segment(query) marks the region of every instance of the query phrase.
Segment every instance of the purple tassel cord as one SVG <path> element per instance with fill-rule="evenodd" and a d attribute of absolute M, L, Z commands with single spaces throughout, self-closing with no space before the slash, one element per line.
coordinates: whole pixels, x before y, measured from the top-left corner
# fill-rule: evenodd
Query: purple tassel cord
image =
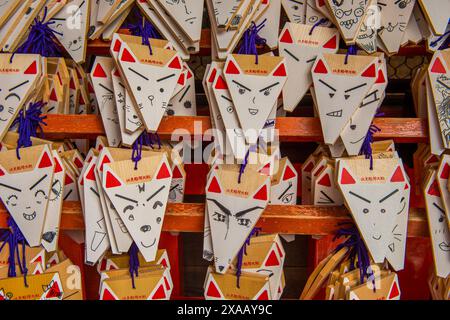
<path fill-rule="evenodd" d="M 147 133 L 145 130 L 135 141 L 132 146 L 132 159 L 135 163 L 135 170 L 137 170 L 139 161 L 142 159 L 142 151 L 144 146 L 148 146 L 154 149 L 153 144 L 154 146 L 154 141 L 152 137 L 153 136 L 155 136 L 156 141 L 158 145 L 158 149 L 160 150 L 162 146 L 160 138 L 158 134 L 157 133 L 151 134 L 153 133 Z"/>
<path fill-rule="evenodd" d="M 262 46 L 266 44 L 266 40 L 258 35 L 259 31 L 265 26 L 266 19 L 257 26 L 253 21 L 250 26 L 244 33 L 243 38 L 239 49 L 237 54 L 251 54 L 255 55 L 255 64 L 258 64 L 258 54 L 257 47 Z"/>
<path fill-rule="evenodd" d="M 19 136 L 16 149 L 17 157 L 20 160 L 19 148 L 23 147 L 28 147 L 32 146 L 31 137 L 37 137 L 39 132 L 42 135 L 43 131 L 42 125 L 47 125 L 44 121 L 46 118 L 46 116 L 42 116 L 42 109 L 46 104 L 40 101 L 35 103 L 30 103 L 28 110 L 21 110 L 17 118 L 13 121 L 12 127 L 18 125 L 18 132 Z"/>
<path fill-rule="evenodd" d="M 356 55 L 357 53 L 357 47 L 356 45 L 352 45 L 348 47 L 348 50 L 346 54 L 344 64 L 347 64 L 348 63 L 348 59 L 350 55 Z"/>
<path fill-rule="evenodd" d="M 142 16 L 140 12 L 136 14 L 138 23 L 127 23 L 127 27 L 133 36 L 142 36 L 142 45 L 148 46 L 150 51 L 150 55 L 152 55 L 152 48 L 150 43 L 149 38 L 159 39 L 161 38 L 152 24 Z"/>
<path fill-rule="evenodd" d="M 26 266 L 26 256 L 25 258 L 26 241 L 23 235 L 14 220 L 9 216 L 8 221 L 9 230 L 5 232 L 0 240 L 0 242 L 4 242 L 0 247 L 0 253 L 7 243 L 9 247 L 8 268 L 8 277 L 17 277 L 16 268 L 16 259 L 21 273 L 24 277 L 24 283 L 25 287 L 28 287 L 27 280 L 26 278 L 28 273 L 28 270 Z M 22 258 L 21 260 L 19 245 L 22 245 Z"/>
<path fill-rule="evenodd" d="M 373 159 L 372 152 L 373 134 L 377 132 L 380 132 L 381 130 L 380 128 L 373 124 L 372 123 L 363 143 L 361 148 L 360 155 L 365 155 L 365 159 L 370 159 L 370 170 L 373 170 Z"/>
<path fill-rule="evenodd" d="M 41 20 L 35 17 L 34 24 L 30 27 L 30 31 L 28 36 L 24 43 L 15 51 L 11 58 L 11 63 L 15 53 L 19 53 L 38 54 L 45 57 L 61 57 L 62 55 L 58 41 L 55 34 L 62 36 L 62 34 L 48 27 L 56 22 L 54 21 L 44 22 L 46 18 L 47 14 L 47 6 L 44 10 L 44 15 Z"/>
<path fill-rule="evenodd" d="M 373 272 L 369 271 L 371 263 L 369 254 L 364 242 L 359 233 L 357 227 L 352 225 L 351 227 L 347 228 L 342 228 L 338 230 L 334 238 L 334 241 L 343 237 L 347 237 L 346 241 L 340 244 L 336 247 L 335 252 L 339 251 L 345 247 L 349 249 L 350 267 L 350 271 L 355 270 L 355 265 L 359 268 L 360 274 L 360 284 L 364 283 L 364 279 L 367 278 L 368 279 L 373 276 Z M 374 286 L 374 292 L 375 290 L 375 284 Z"/>
<path fill-rule="evenodd" d="M 140 265 L 138 256 L 139 250 L 135 242 L 133 242 L 129 250 L 129 269 L 130 275 L 132 279 L 132 288 L 135 289 L 135 277 L 138 277 L 139 275 L 138 273 Z"/>
<path fill-rule="evenodd" d="M 249 152 L 248 150 L 244 159 L 244 161 L 241 165 L 239 174 L 238 178 L 238 182 L 239 184 L 241 183 L 241 179 L 243 174 L 245 171 L 246 167 L 248 163 Z"/>
<path fill-rule="evenodd" d="M 240 277 L 242 273 L 243 256 L 247 254 L 246 251 L 247 246 L 250 245 L 251 238 L 254 236 L 258 236 L 262 229 L 260 228 L 253 228 L 253 229 L 247 238 L 244 244 L 240 250 L 237 256 L 237 262 L 236 266 L 237 270 L 236 272 L 237 282 L 237 288 L 240 288 Z"/>
<path fill-rule="evenodd" d="M 313 25 L 311 29 L 310 30 L 309 35 L 311 36 L 315 28 L 329 21 L 328 20 L 327 18 L 323 18 L 321 19 Z"/>

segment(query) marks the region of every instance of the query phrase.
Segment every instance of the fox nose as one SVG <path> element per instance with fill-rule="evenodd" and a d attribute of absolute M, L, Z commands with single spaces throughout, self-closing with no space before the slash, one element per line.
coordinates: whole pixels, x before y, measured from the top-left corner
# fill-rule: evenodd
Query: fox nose
<path fill-rule="evenodd" d="M 256 98 L 255 96 L 252 100 L 253 104 L 255 104 L 255 100 Z"/>
<path fill-rule="evenodd" d="M 224 267 L 225 266 L 219 266 L 218 269 L 219 267 L 219 271 L 223 271 Z"/>
<path fill-rule="evenodd" d="M 356 128 L 356 125 L 352 125 L 349 127 L 353 130 L 357 129 Z"/>

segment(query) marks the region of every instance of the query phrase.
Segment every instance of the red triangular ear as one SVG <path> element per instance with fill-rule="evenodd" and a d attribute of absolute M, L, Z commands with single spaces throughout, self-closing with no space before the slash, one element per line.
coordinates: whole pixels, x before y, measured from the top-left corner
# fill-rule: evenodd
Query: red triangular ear
<path fill-rule="evenodd" d="M 331 187 L 331 182 L 328 172 L 327 174 L 322 177 L 322 179 L 317 183 L 320 185 L 328 187 Z"/>
<path fill-rule="evenodd" d="M 25 70 L 24 74 L 37 74 L 37 62 L 35 61 L 33 61 L 31 65 Z"/>
<path fill-rule="evenodd" d="M 220 193 L 222 192 L 219 184 L 216 177 L 213 177 L 207 191 L 209 192 L 216 193 Z"/>
<path fill-rule="evenodd" d="M 209 284 L 206 294 L 206 296 L 216 298 L 221 298 L 221 295 L 217 287 L 216 286 L 212 280 Z"/>
<path fill-rule="evenodd" d="M 173 179 L 176 179 L 183 178 L 183 176 L 178 166 L 175 166 L 174 170 L 173 171 Z"/>
<path fill-rule="evenodd" d="M 117 39 L 114 44 L 113 49 L 114 52 L 119 52 L 121 47 L 121 43 L 122 44 L 120 40 L 118 39 Z"/>
<path fill-rule="evenodd" d="M 311 162 L 305 167 L 304 171 L 307 172 L 311 172 L 314 167 L 314 166 L 313 162 Z"/>
<path fill-rule="evenodd" d="M 450 173 L 450 167 L 448 163 L 445 163 L 445 164 L 440 176 L 441 179 L 447 179 L 445 180 L 449 179 Z"/>
<path fill-rule="evenodd" d="M 348 171 L 344 168 L 343 168 L 341 176 L 341 184 L 355 184 L 356 182 L 355 180 Z"/>
<path fill-rule="evenodd" d="M 228 74 L 240 74 L 240 72 L 236 65 L 235 64 L 232 60 L 230 60 L 227 65 L 227 67 L 225 73 Z"/>
<path fill-rule="evenodd" d="M 182 69 L 179 57 L 177 56 L 175 56 L 175 57 L 170 63 L 168 66 L 169 68 L 178 69 Z"/>
<path fill-rule="evenodd" d="M 209 76 L 208 82 L 211 83 L 215 80 L 217 71 L 215 68 L 211 71 L 210 78 Z"/>
<path fill-rule="evenodd" d="M 51 101 L 58 101 L 58 100 L 55 89 L 53 89 L 49 98 Z"/>
<path fill-rule="evenodd" d="M 393 300 L 391 299 L 398 297 L 400 294 L 399 287 L 398 289 L 397 281 L 394 280 L 392 288 L 389 295 L 389 300 Z"/>
<path fill-rule="evenodd" d="M 431 71 L 432 73 L 436 73 L 445 74 L 446 72 L 446 70 L 444 66 L 439 57 L 437 57 L 434 62 L 433 67 L 432 65 Z"/>
<path fill-rule="evenodd" d="M 280 40 L 278 40 L 282 43 L 293 43 L 293 39 L 288 28 L 286 28 L 286 29 L 280 38 Z"/>
<path fill-rule="evenodd" d="M 85 105 L 85 102 L 82 95 L 80 95 L 80 100 L 79 101 L 80 105 Z"/>
<path fill-rule="evenodd" d="M 337 35 L 335 35 L 323 45 L 323 48 L 330 49 L 336 49 L 337 47 Z"/>
<path fill-rule="evenodd" d="M 429 164 L 439 162 L 439 160 L 437 156 L 436 155 L 432 155 L 426 162 L 426 164 Z"/>
<path fill-rule="evenodd" d="M 284 63 L 283 63 L 279 65 L 277 69 L 273 72 L 273 76 L 284 77 L 287 75 Z"/>
<path fill-rule="evenodd" d="M 153 295 L 152 298 L 152 299 L 156 300 L 160 299 L 164 299 L 166 298 L 166 294 L 163 285 L 161 284 Z"/>
<path fill-rule="evenodd" d="M 58 158 L 54 157 L 55 166 L 54 173 L 58 173 L 62 171 L 63 170 L 61 165 L 57 159 Z"/>
<path fill-rule="evenodd" d="M 378 76 L 376 82 L 374 82 L 378 84 L 382 83 L 385 83 L 386 81 L 384 74 L 381 69 L 378 72 Z"/>
<path fill-rule="evenodd" d="M 283 255 L 282 251 L 278 245 L 278 243 L 275 243 L 276 245 L 277 250 L 281 258 L 283 258 L 284 255 Z"/>
<path fill-rule="evenodd" d="M 361 75 L 363 77 L 375 77 L 376 75 L 376 68 L 374 63 L 370 65 Z"/>
<path fill-rule="evenodd" d="M 112 173 L 108 171 L 106 177 L 106 188 L 111 188 L 121 186 L 122 184 Z"/>
<path fill-rule="evenodd" d="M 128 49 L 125 48 L 122 53 L 121 60 L 121 61 L 134 63 L 135 62 L 136 62 L 135 58 L 132 55 L 128 50 Z"/>
<path fill-rule="evenodd" d="M 79 158 L 75 158 L 74 163 L 78 168 L 82 168 L 83 167 L 83 163 L 82 162 Z"/>
<path fill-rule="evenodd" d="M 166 259 L 164 259 L 159 263 L 162 265 L 166 268 L 168 268 L 168 265 Z"/>
<path fill-rule="evenodd" d="M 404 176 L 400 167 L 401 166 L 398 166 L 395 171 L 390 181 L 393 182 L 404 182 L 405 180 Z"/>
<path fill-rule="evenodd" d="M 276 254 L 274 250 L 273 249 L 270 253 L 268 258 L 266 262 L 265 261 L 265 266 L 268 267 L 275 266 L 279 266 L 280 264 L 280 263 Z"/>
<path fill-rule="evenodd" d="M 167 290 L 169 291 L 171 288 L 170 284 L 166 277 L 164 275 L 164 281 L 166 289 Z"/>
<path fill-rule="evenodd" d="M 72 178 L 67 174 L 65 176 L 65 180 L 64 184 L 66 185 L 70 184 L 74 182 Z"/>
<path fill-rule="evenodd" d="M 270 170 L 271 164 L 270 162 L 266 164 L 266 166 L 265 164 L 263 168 L 259 170 L 259 174 L 260 173 L 264 175 L 270 175 Z"/>
<path fill-rule="evenodd" d="M 86 179 L 93 181 L 95 181 L 95 174 L 94 172 L 95 166 L 93 165 L 90 170 L 86 176 Z"/>
<path fill-rule="evenodd" d="M 101 78 L 107 78 L 106 72 L 104 70 L 100 63 L 98 63 L 95 68 L 93 75 L 94 77 Z"/>
<path fill-rule="evenodd" d="M 171 177 L 171 173 L 167 166 L 165 162 L 164 162 L 159 170 L 159 171 L 156 178 L 157 180 L 169 178 Z"/>
<path fill-rule="evenodd" d="M 253 197 L 256 200 L 261 200 L 266 201 L 268 199 L 268 195 L 267 186 L 265 185 L 261 187 Z"/>
<path fill-rule="evenodd" d="M 188 70 L 187 79 L 190 79 L 192 77 L 192 73 L 193 72 L 189 71 Z"/>
<path fill-rule="evenodd" d="M 266 290 L 255 300 L 269 300 L 269 298 L 267 290 Z"/>
<path fill-rule="evenodd" d="M 216 82 L 215 89 L 222 90 L 227 90 L 228 88 L 228 87 L 225 81 L 222 76 L 219 76 Z"/>
<path fill-rule="evenodd" d="M 182 86 L 184 86 L 185 82 L 185 77 L 184 73 L 181 73 L 177 83 Z"/>
<path fill-rule="evenodd" d="M 328 71 L 323 61 L 320 58 L 317 63 L 315 68 L 314 69 L 313 73 L 327 74 L 328 72 Z"/>
<path fill-rule="evenodd" d="M 291 167 L 287 165 L 283 176 L 283 181 L 285 181 L 290 179 L 296 176 L 295 172 L 291 169 Z"/>
<path fill-rule="evenodd" d="M 441 196 L 440 193 L 438 185 L 437 180 L 434 180 L 432 184 L 431 184 L 429 189 L 428 190 L 428 194 L 434 196 L 439 197 Z"/>
<path fill-rule="evenodd" d="M 76 89 L 75 82 L 74 83 L 73 78 L 70 79 L 70 84 L 69 85 L 70 89 L 76 90 L 74 89 Z"/>
<path fill-rule="evenodd" d="M 109 290 L 105 288 L 103 291 L 102 301 L 103 300 L 117 300 L 114 296 Z"/>
<path fill-rule="evenodd" d="M 60 287 L 57 281 L 53 281 L 53 283 L 49 289 L 46 295 L 46 298 L 58 298 L 60 297 L 62 292 L 61 291 Z"/>
<path fill-rule="evenodd" d="M 121 75 L 119 71 L 119 69 L 115 69 L 114 73 L 112 74 L 117 77 L 121 77 Z"/>
<path fill-rule="evenodd" d="M 47 152 L 44 152 L 43 156 L 42 157 L 38 166 L 40 169 L 49 167 L 53 166 L 52 162 Z"/>

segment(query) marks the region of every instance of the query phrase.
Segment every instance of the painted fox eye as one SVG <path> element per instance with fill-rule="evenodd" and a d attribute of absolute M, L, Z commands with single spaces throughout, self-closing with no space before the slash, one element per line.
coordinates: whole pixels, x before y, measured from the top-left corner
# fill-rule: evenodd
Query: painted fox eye
<path fill-rule="evenodd" d="M 215 221 L 221 222 L 225 222 L 225 220 L 226 216 L 223 214 L 216 212 L 215 212 L 213 216 Z"/>
<path fill-rule="evenodd" d="M 137 87 L 137 91 L 141 91 L 142 88 L 139 86 Z"/>
<path fill-rule="evenodd" d="M 129 210 L 133 210 L 135 208 L 133 206 L 129 205 L 125 207 L 123 211 L 123 213 L 125 213 Z"/>
<path fill-rule="evenodd" d="M 439 219 L 439 221 L 441 224 L 444 220 L 444 218 L 442 215 Z"/>
<path fill-rule="evenodd" d="M 381 213 L 385 213 L 387 211 L 385 209 L 381 209 Z"/>
<path fill-rule="evenodd" d="M 242 226 L 248 227 L 250 225 L 251 221 L 250 219 L 238 219 L 238 224 Z"/>
<path fill-rule="evenodd" d="M 38 192 L 37 190 L 35 194 L 36 202 L 36 203 L 41 204 L 43 200 L 47 198 L 44 191 L 42 190 L 38 190 Z"/>
<path fill-rule="evenodd" d="M 9 196 L 6 202 L 10 205 L 12 206 L 16 206 L 17 204 L 17 199 L 18 199 L 16 195 L 13 195 Z"/>
<path fill-rule="evenodd" d="M 370 211 L 366 208 L 364 210 L 363 208 L 363 213 L 366 214 Z"/>
<path fill-rule="evenodd" d="M 270 94 L 270 90 L 265 90 L 264 93 L 265 96 L 269 96 Z"/>
<path fill-rule="evenodd" d="M 243 95 L 245 92 L 246 91 L 242 88 L 239 88 L 239 94 Z"/>
<path fill-rule="evenodd" d="M 159 201 L 156 201 L 153 206 L 153 209 L 155 209 L 159 207 L 162 207 L 163 205 L 163 203 Z"/>
<path fill-rule="evenodd" d="M 364 14 L 364 10 L 361 8 L 357 8 L 354 12 L 354 13 L 356 17 L 360 17 Z"/>

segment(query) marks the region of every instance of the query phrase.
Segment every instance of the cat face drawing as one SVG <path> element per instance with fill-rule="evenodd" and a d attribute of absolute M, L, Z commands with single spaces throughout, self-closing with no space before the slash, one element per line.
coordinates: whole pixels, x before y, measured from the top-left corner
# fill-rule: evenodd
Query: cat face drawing
<path fill-rule="evenodd" d="M 17 159 L 14 150 L 8 151 L 3 154 L 3 160 L 14 160 L 14 166 L 8 168 L 5 167 L 7 163 L 2 161 L 0 165 L 0 196 L 9 212 L 14 219 L 30 246 L 34 247 L 40 245 L 41 239 L 52 182 L 54 164 L 52 155 L 50 149 L 45 145 L 27 148 L 20 150 L 21 160 Z M 29 171 L 22 171 L 24 167 Z"/>
<path fill-rule="evenodd" d="M 129 92 L 135 101 L 142 119 L 148 131 L 156 131 L 162 118 L 165 113 L 182 71 L 182 66 L 180 58 L 175 51 L 158 48 L 153 48 L 153 55 L 150 55 L 148 48 L 142 46 L 123 43 L 119 55 L 119 63 L 125 79 L 128 84 Z M 136 50 L 141 49 L 142 56 L 140 61 L 131 48 L 132 46 Z M 140 62 L 143 60 L 148 62 Z"/>
<path fill-rule="evenodd" d="M 155 157 L 143 158 L 139 163 L 139 169 L 134 171 L 134 162 L 130 161 L 121 161 L 110 164 L 105 164 L 103 174 L 103 188 L 111 201 L 146 261 L 153 261 L 156 255 L 166 207 L 170 190 L 172 175 L 166 156 L 161 155 L 160 157 Z M 125 167 L 129 176 L 125 176 L 123 172 Z"/>

